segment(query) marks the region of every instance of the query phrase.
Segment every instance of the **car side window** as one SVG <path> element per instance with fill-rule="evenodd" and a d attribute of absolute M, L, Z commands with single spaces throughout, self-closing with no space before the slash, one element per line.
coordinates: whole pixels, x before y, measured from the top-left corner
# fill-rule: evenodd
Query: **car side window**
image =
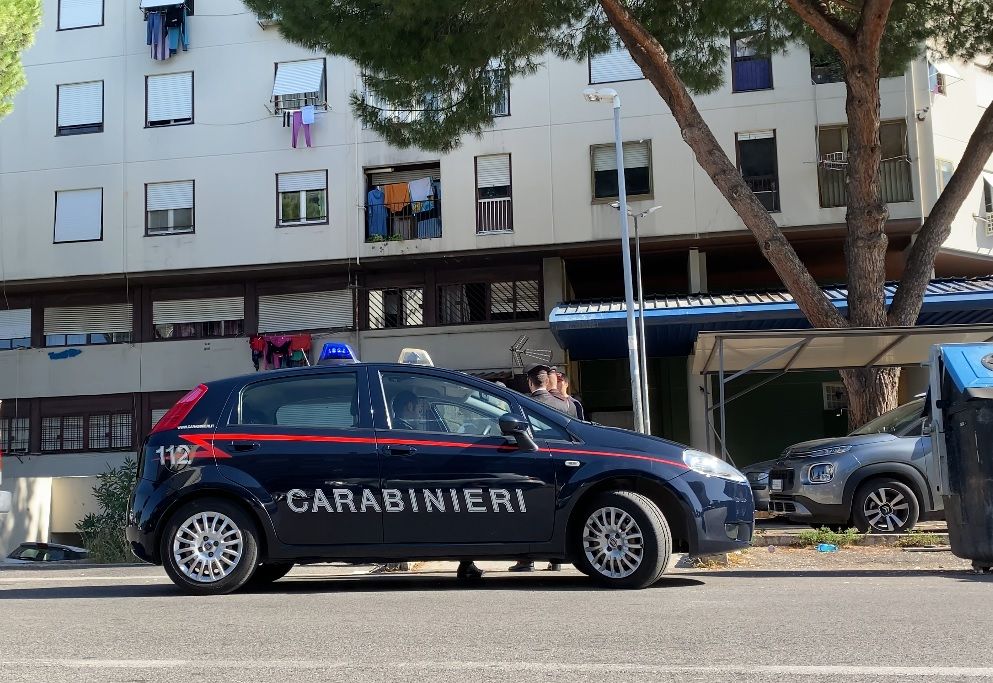
<path fill-rule="evenodd" d="M 266 425 L 290 427 L 337 429 L 355 428 L 359 423 L 358 394 L 358 375 L 353 372 L 339 372 L 332 374 L 281 379 L 251 384 L 242 391 L 239 409 L 234 417 L 240 425 Z"/>
<path fill-rule="evenodd" d="M 391 429 L 485 436 L 497 436 L 501 434 L 499 418 L 513 410 L 511 404 L 497 395 L 466 384 L 442 378 L 403 372 L 385 372 L 381 374 Z"/>
<path fill-rule="evenodd" d="M 545 420 L 530 411 L 525 410 L 526 414 L 532 429 L 535 438 L 545 440 L 568 441 L 572 440 L 569 434 L 564 429 Z"/>

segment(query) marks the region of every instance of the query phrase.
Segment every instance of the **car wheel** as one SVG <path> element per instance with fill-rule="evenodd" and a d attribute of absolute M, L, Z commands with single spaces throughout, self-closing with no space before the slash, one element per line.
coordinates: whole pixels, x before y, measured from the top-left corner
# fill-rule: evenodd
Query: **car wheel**
<path fill-rule="evenodd" d="M 224 500 L 204 498 L 183 505 L 170 516 L 161 539 L 160 550 L 164 568 L 170 579 L 188 594 L 213 595 L 229 593 L 245 585 L 252 576 L 259 561 L 256 523 L 240 508 Z"/>
<path fill-rule="evenodd" d="M 247 583 L 245 587 L 260 587 L 268 585 L 284 577 L 293 567 L 294 563 L 266 563 L 257 567 Z"/>
<path fill-rule="evenodd" d="M 618 588 L 645 588 L 655 583 L 667 568 L 672 549 L 671 535 L 668 523 L 657 505 L 645 496 L 629 491 L 615 491 L 598 495 L 584 511 L 580 523 L 575 526 L 576 567 L 604 586 Z"/>
<path fill-rule="evenodd" d="M 853 501 L 853 517 L 856 528 L 861 532 L 888 533 L 902 533 L 914 527 L 919 518 L 919 503 L 915 494 L 907 485 L 900 481 L 888 478 L 877 478 L 864 483 L 858 488 Z"/>

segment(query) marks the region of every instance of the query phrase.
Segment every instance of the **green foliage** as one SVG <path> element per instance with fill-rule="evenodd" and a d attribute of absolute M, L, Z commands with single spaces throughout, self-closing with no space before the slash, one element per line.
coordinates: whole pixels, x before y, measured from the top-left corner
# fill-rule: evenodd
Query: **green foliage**
<path fill-rule="evenodd" d="M 364 87 L 373 100 L 354 92 L 351 102 L 357 117 L 395 146 L 445 151 L 455 148 L 464 135 L 477 135 L 491 125 L 500 80 L 535 73 L 549 54 L 577 60 L 608 50 L 612 33 L 599 4 L 591 0 L 246 0 L 246 5 L 260 14 L 279 14 L 282 35 L 295 43 L 353 60 L 366 75 Z M 805 25 L 784 0 L 629 0 L 626 4 L 636 19 L 662 44 L 685 84 L 696 93 L 712 92 L 723 84 L 730 50 L 730 34 L 763 27 L 768 29 L 764 50 L 784 53 L 799 43 L 808 45 L 817 59 L 830 59 L 835 52 Z M 927 42 L 944 54 L 968 58 L 993 52 L 993 4 L 986 0 L 895 0 L 881 51 L 883 73 L 901 73 Z M 825 2 L 842 21 L 855 25 L 858 2 Z M 492 65 L 501 67 L 500 79 L 493 77 Z M 413 111 L 415 115 L 397 116 L 397 111 Z"/>
<path fill-rule="evenodd" d="M 32 44 L 41 16 L 41 0 L 0 0 L 0 118 L 9 113 L 12 107 L 11 99 L 26 83 L 21 60 L 21 52 Z"/>
<path fill-rule="evenodd" d="M 918 531 L 910 531 L 897 540 L 896 546 L 903 548 L 922 548 L 943 546 L 948 544 L 938 534 Z"/>
<path fill-rule="evenodd" d="M 89 551 L 89 560 L 98 563 L 120 563 L 134 561 L 125 537 L 127 512 L 131 491 L 137 477 L 137 462 L 129 457 L 119 468 L 111 468 L 97 476 L 98 482 L 94 489 L 94 494 L 101 510 L 97 513 L 88 513 L 76 527 L 82 536 L 84 545 Z"/>
<path fill-rule="evenodd" d="M 857 529 L 850 528 L 842 532 L 836 532 L 827 527 L 821 527 L 820 529 L 805 531 L 799 534 L 795 545 L 802 547 L 815 546 L 825 543 L 843 547 L 854 545 L 858 542 L 861 536 Z"/>

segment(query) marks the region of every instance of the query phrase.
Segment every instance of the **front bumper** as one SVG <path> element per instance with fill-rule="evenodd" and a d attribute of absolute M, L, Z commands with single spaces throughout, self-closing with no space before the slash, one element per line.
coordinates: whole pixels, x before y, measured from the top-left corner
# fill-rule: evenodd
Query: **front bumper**
<path fill-rule="evenodd" d="M 850 508 L 843 504 L 825 504 L 801 495 L 774 495 L 770 498 L 769 511 L 774 513 L 786 515 L 789 520 L 807 523 L 847 523 L 850 519 Z"/>
<path fill-rule="evenodd" d="M 12 496 L 11 492 L 5 491 L 0 491 L 0 514 L 2 514 L 10 512 L 12 508 Z"/>
<path fill-rule="evenodd" d="M 754 503 L 750 486 L 746 484 L 703 475 L 693 472 L 688 472 L 669 481 L 688 505 L 690 514 L 688 533 L 689 555 L 702 555 L 732 552 L 750 547 L 754 526 Z"/>

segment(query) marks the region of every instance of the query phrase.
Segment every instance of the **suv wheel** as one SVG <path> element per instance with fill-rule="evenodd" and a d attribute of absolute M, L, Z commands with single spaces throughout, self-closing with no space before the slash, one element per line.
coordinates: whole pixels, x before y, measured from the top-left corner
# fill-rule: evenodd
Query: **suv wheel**
<path fill-rule="evenodd" d="M 855 525 L 860 532 L 893 533 L 901 533 L 910 529 L 916 524 L 919 518 L 919 503 L 913 491 L 903 482 L 889 478 L 877 478 L 864 483 L 857 489 L 853 502 L 853 518 Z"/>
<path fill-rule="evenodd" d="M 161 539 L 160 550 L 164 568 L 172 581 L 189 594 L 212 595 L 229 593 L 243 586 L 251 577 L 258 563 L 258 543 L 255 523 L 242 509 L 223 500 L 204 498 L 183 505 L 170 516 Z"/>
<path fill-rule="evenodd" d="M 666 569 L 671 555 L 672 544 L 669 526 L 658 506 L 645 496 L 629 491 L 615 491 L 598 495 L 584 511 L 574 531 L 575 562 L 581 571 L 605 586 L 619 588 L 645 588 L 655 583 Z"/>

